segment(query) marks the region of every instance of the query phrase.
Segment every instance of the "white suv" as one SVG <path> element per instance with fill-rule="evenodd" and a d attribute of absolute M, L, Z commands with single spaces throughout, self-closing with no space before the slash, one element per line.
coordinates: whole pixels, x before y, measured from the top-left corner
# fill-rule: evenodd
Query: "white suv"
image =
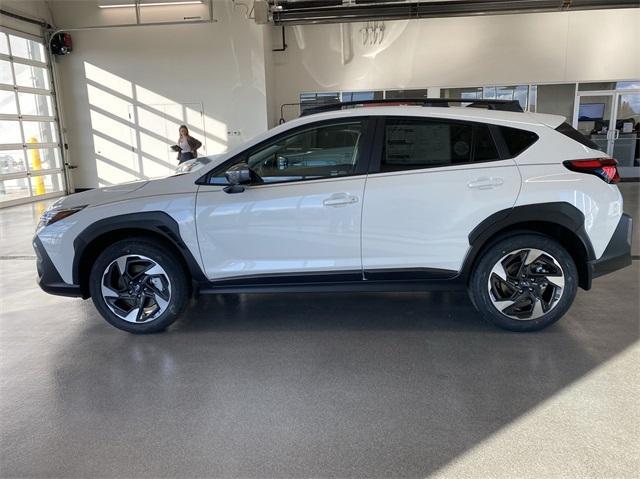
<path fill-rule="evenodd" d="M 510 111 L 512 103 L 474 102 L 482 108 L 402 105 L 334 108 L 283 124 L 223 155 L 192 160 L 171 177 L 104 188 L 72 195 L 54 203 L 41 219 L 34 240 L 41 286 L 47 293 L 92 298 L 98 311 L 114 326 L 136 334 L 163 330 L 180 316 L 192 295 L 208 293 L 468 290 L 473 304 L 486 319 L 501 327 L 517 331 L 536 331 L 558 320 L 569 309 L 579 286 L 588 291 L 594 278 L 630 264 L 631 218 L 623 213 L 616 164 L 558 116 Z"/>

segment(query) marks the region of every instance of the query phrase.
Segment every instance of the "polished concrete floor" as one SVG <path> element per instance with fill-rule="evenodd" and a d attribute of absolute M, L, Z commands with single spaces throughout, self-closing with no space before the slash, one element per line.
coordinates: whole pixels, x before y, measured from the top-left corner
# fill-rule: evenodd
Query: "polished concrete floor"
<path fill-rule="evenodd" d="M 90 301 L 49 296 L 37 289 L 30 240 L 39 205 L 0 210 L 0 477 L 344 477 L 430 477 L 473 478 L 638 477 L 640 442 L 639 260 L 624 270 L 597 280 L 591 292 L 580 291 L 572 309 L 559 323 L 538 334 L 517 334 L 500 331 L 481 321 L 464 294 L 256 295 L 203 297 L 165 334 L 135 337 L 112 328 L 99 317 Z M 622 185 L 628 209 L 637 217 L 639 183 Z M 635 256 L 640 245 L 636 229 Z"/>

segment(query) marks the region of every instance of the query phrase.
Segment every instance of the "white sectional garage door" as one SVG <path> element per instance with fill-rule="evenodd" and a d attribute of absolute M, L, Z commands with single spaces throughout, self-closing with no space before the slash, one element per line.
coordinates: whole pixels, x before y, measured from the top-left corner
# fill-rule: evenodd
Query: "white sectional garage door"
<path fill-rule="evenodd" d="M 65 182 L 57 119 L 56 106 L 51 78 L 50 60 L 44 39 L 0 28 L 0 207 L 58 196 L 65 193 Z"/>

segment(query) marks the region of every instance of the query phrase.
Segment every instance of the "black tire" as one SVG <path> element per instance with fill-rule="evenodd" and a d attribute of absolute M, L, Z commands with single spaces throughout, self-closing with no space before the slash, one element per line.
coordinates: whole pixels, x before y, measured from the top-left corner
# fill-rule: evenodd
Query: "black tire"
<path fill-rule="evenodd" d="M 500 328 L 520 332 L 538 331 L 554 323 L 564 315 L 572 304 L 577 292 L 578 274 L 574 260 L 564 247 L 551 238 L 538 234 L 523 233 L 510 236 L 492 243 L 483 253 L 472 272 L 469 284 L 469 294 L 474 305 L 484 318 Z M 555 297 L 552 293 L 540 294 L 539 291 L 545 291 L 540 284 L 543 280 L 538 279 L 537 284 L 529 283 L 530 277 L 551 279 L 557 281 L 553 276 L 533 276 L 523 279 L 518 275 L 516 284 L 513 275 L 507 274 L 510 288 L 515 284 L 524 289 L 513 290 L 515 297 L 522 297 L 527 294 L 527 290 L 534 291 L 535 297 L 546 297 L 545 305 L 554 304 L 546 313 L 539 304 L 543 315 L 536 318 L 527 319 L 523 310 L 509 306 L 502 308 L 510 313 L 523 315 L 519 319 L 505 314 L 494 305 L 494 290 L 489 282 L 491 271 L 506 256 L 514 252 L 528 249 L 541 250 L 551 256 L 560 267 L 564 276 L 564 286 L 561 291 L 559 299 L 554 302 L 547 299 Z M 553 284 L 550 291 L 556 291 Z M 506 289 L 506 295 L 512 290 Z M 508 271 L 516 271 L 513 267 Z M 519 304 L 527 304 L 526 298 L 524 302 Z M 518 265 L 514 260 L 514 267 Z M 544 255 L 543 260 L 549 257 Z M 535 303 L 535 299 L 529 303 Z M 533 289 L 527 287 L 532 285 Z"/>
<path fill-rule="evenodd" d="M 171 252 L 163 245 L 157 243 L 150 239 L 140 237 L 119 241 L 107 247 L 97 258 L 92 267 L 89 280 L 89 285 L 91 296 L 97 310 L 109 323 L 117 328 L 131 333 L 140 334 L 153 333 L 165 330 L 169 326 L 184 312 L 189 300 L 189 288 L 187 275 L 181 264 Z M 138 255 L 150 259 L 162 268 L 168 281 L 168 286 L 164 289 L 168 299 L 164 311 L 160 314 L 162 308 L 158 305 L 157 317 L 150 316 L 148 321 L 138 323 L 128 321 L 115 314 L 107 303 L 102 293 L 103 276 L 116 259 L 127 255 Z M 150 300 L 153 309 L 154 300 Z"/>

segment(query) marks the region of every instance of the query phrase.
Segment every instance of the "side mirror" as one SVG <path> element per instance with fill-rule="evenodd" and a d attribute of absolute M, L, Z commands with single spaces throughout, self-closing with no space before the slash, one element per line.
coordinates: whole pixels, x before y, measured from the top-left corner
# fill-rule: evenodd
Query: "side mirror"
<path fill-rule="evenodd" d="M 247 163 L 242 162 L 235 165 L 230 168 L 225 172 L 225 176 L 229 185 L 224 188 L 225 193 L 239 193 L 244 191 L 246 187 L 242 186 L 252 182 L 252 176 L 251 171 Z"/>

